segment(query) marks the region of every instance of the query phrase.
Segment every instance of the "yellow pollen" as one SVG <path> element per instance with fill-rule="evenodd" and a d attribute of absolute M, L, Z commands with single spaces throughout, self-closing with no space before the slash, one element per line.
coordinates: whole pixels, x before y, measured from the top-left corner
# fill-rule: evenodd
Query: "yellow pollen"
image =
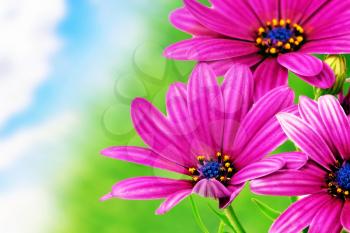
<path fill-rule="evenodd" d="M 301 27 L 297 28 L 297 29 L 300 33 L 304 33 L 304 29 Z"/>
<path fill-rule="evenodd" d="M 277 52 L 276 48 L 272 47 L 272 49 L 271 47 L 269 51 L 271 54 L 275 54 Z"/>
<path fill-rule="evenodd" d="M 227 170 L 229 173 L 233 171 L 233 169 L 232 168 L 228 168 L 228 170 Z"/>
<path fill-rule="evenodd" d="M 271 26 L 271 22 L 269 21 L 267 21 L 266 24 L 267 26 Z"/>
<path fill-rule="evenodd" d="M 200 161 L 202 161 L 206 158 L 203 156 L 197 156 L 197 160 Z"/>
<path fill-rule="evenodd" d="M 223 177 L 222 175 L 220 178 L 220 181 L 224 181 L 225 179 L 224 175 Z"/>
<path fill-rule="evenodd" d="M 294 38 L 290 38 L 289 41 L 290 43 L 294 43 Z"/>
<path fill-rule="evenodd" d="M 300 44 L 299 41 L 295 41 L 294 44 L 298 46 Z"/>
<path fill-rule="evenodd" d="M 285 20 L 281 19 L 280 22 L 280 26 L 284 26 L 285 24 Z"/>
<path fill-rule="evenodd" d="M 349 195 L 349 191 L 344 191 L 344 195 L 348 196 Z"/>
<path fill-rule="evenodd" d="M 291 22 L 290 18 L 289 20 L 288 18 L 286 21 L 287 24 L 290 24 Z"/>
<path fill-rule="evenodd" d="M 195 181 L 198 181 L 199 177 L 197 176 L 195 176 L 191 178 Z"/>
<path fill-rule="evenodd" d="M 261 34 L 266 31 L 265 30 L 263 27 L 259 27 L 258 31 L 260 35 Z"/>
<path fill-rule="evenodd" d="M 188 171 L 192 174 L 197 170 L 194 168 L 189 168 Z"/>
<path fill-rule="evenodd" d="M 342 192 L 342 189 L 341 188 L 337 188 L 337 192 L 340 193 Z"/>
<path fill-rule="evenodd" d="M 224 159 L 225 162 L 229 160 L 230 158 L 227 154 L 226 156 L 225 154 Z"/>
<path fill-rule="evenodd" d="M 291 45 L 288 43 L 287 42 L 284 46 L 284 48 L 288 50 L 291 49 Z"/>
<path fill-rule="evenodd" d="M 224 172 L 226 170 L 223 166 L 222 168 L 221 166 L 220 171 Z"/>
<path fill-rule="evenodd" d="M 297 39 L 298 42 L 302 42 L 304 38 L 302 36 L 298 36 Z"/>
<path fill-rule="evenodd" d="M 282 41 L 278 41 L 277 46 L 281 47 L 283 44 L 283 42 Z"/>
<path fill-rule="evenodd" d="M 217 157 L 220 157 L 222 155 L 221 152 L 217 152 L 216 156 L 217 154 Z"/>
<path fill-rule="evenodd" d="M 277 26 L 278 24 L 278 23 L 277 19 L 273 19 L 272 22 L 273 26 Z"/>
<path fill-rule="evenodd" d="M 259 36 L 256 40 L 257 45 L 258 44 L 261 44 L 262 40 L 261 36 L 260 38 Z"/>
<path fill-rule="evenodd" d="M 225 167 L 229 168 L 230 167 L 230 163 L 228 161 L 226 164 L 225 162 Z"/>

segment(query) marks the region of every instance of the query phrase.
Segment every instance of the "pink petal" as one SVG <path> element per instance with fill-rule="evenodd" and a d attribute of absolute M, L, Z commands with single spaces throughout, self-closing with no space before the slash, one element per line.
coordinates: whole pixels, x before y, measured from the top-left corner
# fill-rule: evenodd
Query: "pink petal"
<path fill-rule="evenodd" d="M 331 165 L 335 163 L 335 159 L 332 153 L 323 138 L 308 124 L 299 118 L 287 113 L 281 113 L 276 116 L 280 122 L 282 127 L 289 138 L 304 152 L 321 165 L 328 169 Z"/>
<path fill-rule="evenodd" d="M 237 40 L 216 38 L 206 37 L 201 37 L 199 38 L 194 38 L 181 41 L 170 46 L 165 49 L 164 54 L 166 57 L 174 59 L 183 60 L 211 61 L 236 57 L 238 57 L 258 52 L 258 48 L 253 43 L 244 41 Z"/>
<path fill-rule="evenodd" d="M 201 24 L 198 21 L 186 8 L 179 8 L 181 9 L 177 9 L 170 14 L 170 22 L 178 29 L 193 35 L 208 36 L 218 36 L 218 34 L 212 31 Z"/>
<path fill-rule="evenodd" d="M 341 217 L 341 223 L 346 230 L 349 231 L 350 231 L 350 203 L 348 200 L 344 205 L 342 210 Z"/>
<path fill-rule="evenodd" d="M 191 194 L 192 190 L 188 189 L 190 190 L 185 190 L 179 191 L 169 196 L 160 206 L 156 211 L 157 216 L 158 215 L 162 215 L 168 212 L 180 202 Z"/>
<path fill-rule="evenodd" d="M 257 0 L 252 0 L 247 2 L 251 5 L 251 9 L 255 11 L 255 13 L 259 18 L 262 23 L 265 23 L 266 21 L 270 21 L 275 18 L 278 19 L 279 17 L 279 0 L 263 0 L 265 1 Z"/>
<path fill-rule="evenodd" d="M 245 182 L 249 180 L 251 180 L 265 176 L 270 174 L 282 168 L 285 164 L 283 160 L 278 158 L 270 157 L 271 158 L 266 158 L 260 161 L 250 164 L 237 172 L 233 177 L 231 183 L 234 184 L 240 184 Z"/>
<path fill-rule="evenodd" d="M 324 180 L 310 174 L 301 171 L 295 170 L 285 170 L 283 171 L 276 172 L 271 175 L 251 181 L 251 191 L 254 193 L 268 195 L 291 196 L 297 196 L 311 194 L 321 191 L 323 186 L 326 184 Z"/>
<path fill-rule="evenodd" d="M 294 53 L 289 53 L 283 54 L 278 56 L 278 63 L 298 75 L 305 76 L 315 76 L 319 74 L 322 70 L 323 68 L 323 64 L 321 60 L 317 58 L 310 55 L 298 52 L 292 52 Z"/>
<path fill-rule="evenodd" d="M 319 109 L 320 113 L 329 135 L 334 144 L 341 154 L 345 160 L 350 160 L 350 123 L 343 109 L 337 99 L 333 96 L 327 95 L 328 96 L 323 96 L 319 98 Z"/>
<path fill-rule="evenodd" d="M 300 25 L 304 25 L 307 21 L 308 20 L 314 15 L 318 15 L 317 13 L 325 4 L 328 0 L 311 0 L 308 6 L 304 8 L 304 11 L 302 12 L 304 16 L 299 23 Z"/>
<path fill-rule="evenodd" d="M 198 184 L 197 182 L 193 188 L 192 193 L 195 193 L 204 197 L 208 197 L 216 199 L 226 197 L 231 195 L 231 194 L 227 188 L 220 182 L 214 179 L 203 179 L 198 182 Z"/>
<path fill-rule="evenodd" d="M 192 160 L 189 154 L 189 144 L 185 141 L 183 137 L 179 136 L 179 132 L 177 130 L 165 116 L 160 112 L 150 103 L 146 100 L 140 98 L 136 98 L 131 105 L 131 115 L 135 129 L 146 144 L 150 146 L 152 150 L 173 162 L 178 164 L 190 166 L 192 165 Z"/>
<path fill-rule="evenodd" d="M 224 197 L 219 199 L 219 208 L 223 209 L 228 207 L 242 190 L 244 187 L 244 182 L 243 184 L 237 185 L 232 185 L 230 184 L 227 188 L 231 194 L 230 196 Z"/>
<path fill-rule="evenodd" d="M 280 10 L 281 18 L 284 19 L 292 19 L 293 22 L 298 23 L 303 18 L 307 17 L 309 16 L 305 14 L 305 10 L 310 4 L 313 0 L 304 0 L 300 1 L 292 0 L 284 0 L 280 1 Z"/>
<path fill-rule="evenodd" d="M 318 103 L 313 100 L 309 98 L 304 96 L 300 96 L 299 101 L 299 110 L 301 115 L 303 119 L 304 120 L 312 126 L 325 141 L 331 150 L 333 154 L 337 154 L 338 153 L 326 129 L 318 109 Z"/>
<path fill-rule="evenodd" d="M 324 62 L 323 63 L 323 69 L 318 75 L 314 76 L 305 76 L 299 75 L 300 78 L 311 85 L 314 86 L 325 89 L 330 88 L 332 87 L 335 81 L 335 76 L 333 71 L 330 67 L 329 65 Z"/>
<path fill-rule="evenodd" d="M 268 93 L 265 96 L 261 98 L 255 103 L 241 123 L 234 142 L 235 153 L 237 156 L 234 163 L 239 163 L 239 161 L 243 161 L 246 157 L 240 153 L 248 146 L 251 139 L 264 127 L 269 127 L 267 124 L 275 114 L 279 112 L 289 106 L 293 104 L 294 95 L 292 91 L 287 87 L 279 87 Z"/>
<path fill-rule="evenodd" d="M 338 54 L 349 53 L 350 51 L 350 35 L 345 35 L 343 36 L 339 36 L 335 38 L 331 38 L 318 40 L 310 41 L 304 44 L 300 50 L 300 52 L 308 53 L 327 54 Z"/>
<path fill-rule="evenodd" d="M 275 116 L 273 116 L 255 135 L 243 149 L 238 155 L 235 151 L 235 154 L 237 154 L 237 158 L 235 161 L 235 166 L 238 168 L 242 168 L 254 162 L 258 161 L 276 149 L 287 140 L 287 138 Z M 297 108 L 294 104 L 293 106 L 286 108 L 280 111 L 296 114 Z"/>
<path fill-rule="evenodd" d="M 305 165 L 308 159 L 307 155 L 301 152 L 285 152 L 280 154 L 274 155 L 271 157 L 269 158 L 282 159 L 285 163 L 284 169 L 299 169 Z"/>
<path fill-rule="evenodd" d="M 156 153 L 149 149 L 140 147 L 130 146 L 116 146 L 114 147 L 110 147 L 105 149 L 101 151 L 101 155 L 102 154 L 108 157 L 116 159 L 144 165 L 148 166 L 167 170 L 183 174 L 188 174 L 188 171 L 182 166 L 174 163 Z"/>
<path fill-rule="evenodd" d="M 254 37 L 256 32 L 259 27 L 260 27 L 261 23 L 257 17 L 251 9 L 248 2 L 244 0 L 227 1 L 217 0 L 211 0 L 209 1 L 213 4 L 213 8 L 222 14 L 228 19 L 235 25 L 243 25 L 249 29 L 249 30 Z"/>
<path fill-rule="evenodd" d="M 221 150 L 224 121 L 224 102 L 220 87 L 218 83 L 215 75 L 208 65 L 200 63 L 194 70 L 190 78 L 188 86 L 188 101 L 190 116 L 198 125 L 196 132 L 196 138 L 199 142 L 203 143 L 202 148 L 195 146 L 198 150 L 202 149 L 202 151 L 196 151 L 200 155 L 212 155 Z M 203 148 L 206 144 L 207 148 Z"/>
<path fill-rule="evenodd" d="M 310 224 L 315 215 L 323 206 L 328 199 L 327 194 L 322 192 L 323 193 L 314 194 L 304 198 L 292 204 L 282 215 L 278 217 L 270 228 L 269 233 L 277 233 L 296 232 L 300 232 Z"/>
<path fill-rule="evenodd" d="M 288 70 L 278 64 L 277 60 L 273 58 L 267 58 L 258 66 L 254 73 L 255 89 L 255 99 L 258 99 L 265 95 L 267 92 L 277 87 L 287 85 L 288 81 Z"/>
<path fill-rule="evenodd" d="M 341 232 L 342 226 L 340 222 L 341 213 L 342 207 L 343 206 L 342 201 L 337 199 L 330 196 L 329 195 L 327 203 L 323 206 L 314 217 L 310 225 L 308 233 L 337 233 Z"/>
<path fill-rule="evenodd" d="M 217 76 L 221 76 L 225 75 L 228 70 L 235 64 L 242 64 L 247 65 L 250 67 L 254 66 L 262 60 L 261 56 L 255 53 L 251 54 L 232 58 L 228 59 L 213 61 L 207 62 L 207 63 L 214 71 L 216 75 Z"/>
<path fill-rule="evenodd" d="M 255 40 L 254 35 L 250 29 L 244 24 L 237 21 L 235 22 L 226 17 L 213 8 L 209 8 L 199 3 L 195 0 L 184 0 L 185 5 L 188 10 L 195 16 L 200 23 L 204 25 L 208 28 L 214 31 L 230 37 L 242 39 L 247 40 Z"/>
<path fill-rule="evenodd" d="M 252 74 L 249 68 L 246 66 L 235 64 L 227 73 L 223 82 L 222 87 L 222 92 L 224 100 L 225 116 L 225 120 L 223 140 L 223 150 L 227 153 L 231 154 L 233 151 L 233 142 L 240 123 L 247 113 L 251 107 L 253 103 L 253 94 L 254 84 Z"/>
<path fill-rule="evenodd" d="M 112 189 L 111 195 L 116 198 L 132 200 L 139 200 L 158 199 L 165 198 L 179 191 L 191 189 L 192 188 L 192 184 L 190 180 L 177 180 L 165 178 L 150 176 L 152 177 L 139 177 L 126 179 L 114 185 Z"/>

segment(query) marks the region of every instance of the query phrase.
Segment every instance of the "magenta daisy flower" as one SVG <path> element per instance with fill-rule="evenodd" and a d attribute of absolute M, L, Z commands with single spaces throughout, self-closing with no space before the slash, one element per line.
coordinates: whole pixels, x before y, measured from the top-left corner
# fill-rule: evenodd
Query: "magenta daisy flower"
<path fill-rule="evenodd" d="M 282 113 L 277 116 L 285 132 L 292 141 L 306 154 L 310 157 L 306 165 L 298 171 L 284 170 L 279 171 L 272 175 L 252 181 L 251 186 L 252 191 L 260 194 L 293 196 L 308 195 L 290 206 L 274 223 L 270 229 L 272 233 L 283 232 L 297 233 L 309 226 L 309 233 L 340 233 L 342 228 L 350 230 L 350 122 L 339 102 L 335 97 L 329 95 L 320 97 L 318 103 L 305 97 L 301 97 L 299 109 L 302 119 L 287 113 Z"/>
<path fill-rule="evenodd" d="M 334 75 L 325 75 L 331 73 L 330 67 L 319 59 L 308 54 L 338 54 L 350 52 L 350 10 L 350 1 L 336 0 L 238 0 L 231 1 L 215 0 L 208 0 L 213 4 L 210 8 L 203 5 L 194 0 L 184 0 L 185 7 L 174 11 L 170 16 L 170 20 L 175 27 L 192 35 L 194 37 L 177 43 L 167 48 L 164 53 L 166 57 L 181 60 L 207 61 L 214 69 L 218 75 L 222 75 L 233 63 L 241 63 L 249 65 L 255 69 L 256 94 L 258 98 L 268 91 L 278 86 L 287 84 L 288 69 L 310 84 L 324 89 L 331 87 L 334 82 Z"/>
<path fill-rule="evenodd" d="M 101 199 L 113 198 L 145 200 L 150 199 L 166 199 L 155 213 L 160 214 L 165 213 L 189 195 L 195 193 L 205 197 L 219 199 L 220 207 L 225 207 L 230 204 L 243 187 L 246 181 L 266 175 L 284 167 L 299 168 L 305 164 L 306 159 L 301 157 L 296 153 L 290 153 L 264 158 L 268 154 L 287 139 L 274 115 L 282 110 L 292 113 L 296 113 L 297 107 L 293 105 L 294 94 L 288 87 L 277 88 L 267 94 L 253 105 L 253 76 L 248 67 L 240 65 L 233 66 L 225 76 L 224 83 L 220 86 L 213 71 L 205 64 L 199 64 L 192 73 L 188 85 L 177 83 L 172 85 L 167 94 L 167 117 L 146 100 L 139 98 L 135 99 L 131 106 L 131 115 L 135 129 L 149 147 L 122 146 L 108 148 L 102 151 L 103 155 L 120 160 L 124 160 L 170 171 L 181 174 L 184 179 L 172 179 L 153 176 L 127 179 L 114 185 L 111 192 Z"/>

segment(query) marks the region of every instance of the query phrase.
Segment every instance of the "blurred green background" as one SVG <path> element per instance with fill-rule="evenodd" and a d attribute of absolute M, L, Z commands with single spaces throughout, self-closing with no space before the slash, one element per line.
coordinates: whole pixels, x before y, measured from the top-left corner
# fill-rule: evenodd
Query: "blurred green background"
<path fill-rule="evenodd" d="M 163 172 L 155 169 L 127 163 L 100 156 L 99 151 L 106 147 L 114 145 L 144 145 L 132 128 L 129 112 L 129 105 L 132 99 L 139 96 L 149 99 L 163 111 L 165 104 L 165 94 L 170 83 L 177 81 L 186 81 L 194 63 L 190 62 L 182 62 L 166 60 L 162 55 L 162 51 L 166 46 L 189 36 L 173 28 L 168 21 L 169 12 L 182 5 L 182 1 L 173 1 L 155 0 L 149 1 L 149 7 L 140 8 L 136 6 L 128 10 L 137 12 L 141 21 L 146 25 L 147 37 L 138 38 L 138 45 L 133 49 L 118 55 L 122 58 L 116 62 L 113 75 L 99 78 L 104 79 L 108 78 L 104 90 L 89 99 L 89 107 L 84 109 L 84 128 L 72 142 L 72 155 L 70 165 L 61 169 L 61 176 L 51 182 L 60 211 L 57 219 L 50 232 L 61 233 L 83 232 L 88 233 L 151 233 L 160 232 L 175 233 L 182 232 L 187 233 L 200 231 L 195 223 L 189 200 L 185 200 L 164 216 L 158 216 L 153 213 L 162 201 L 130 201 L 113 199 L 105 202 L 99 202 L 100 197 L 111 190 L 112 185 L 124 178 L 149 175 L 168 175 Z M 271 222 L 258 209 L 251 199 L 255 197 L 269 204 L 274 208 L 282 211 L 291 203 L 289 198 L 254 196 L 247 187 L 233 203 L 239 218 L 248 232 L 253 233 L 267 232 Z M 195 200 L 199 207 L 201 215 L 210 232 L 216 232 L 219 221 L 213 213 L 209 210 L 208 205 L 216 206 L 216 202 L 195 196 Z M 311 87 L 291 75 L 290 84 L 296 92 L 297 96 L 301 94 L 312 97 L 313 91 Z M 285 151 L 293 150 L 291 143 L 287 143 L 278 150 Z"/>

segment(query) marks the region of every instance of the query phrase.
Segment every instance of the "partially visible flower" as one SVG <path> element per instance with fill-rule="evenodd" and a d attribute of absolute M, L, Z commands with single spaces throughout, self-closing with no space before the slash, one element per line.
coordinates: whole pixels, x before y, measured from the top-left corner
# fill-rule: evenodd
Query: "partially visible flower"
<path fill-rule="evenodd" d="M 324 62 L 328 64 L 333 71 L 335 75 L 336 79 L 335 82 L 331 88 L 325 89 L 319 88 L 315 88 L 315 94 L 316 98 L 327 94 L 336 95 L 343 91 L 343 87 L 346 79 L 346 60 L 344 56 L 342 55 L 328 55 L 325 60 Z"/>
<path fill-rule="evenodd" d="M 293 102 L 294 96 L 292 91 L 287 87 L 277 88 L 267 94 L 253 105 L 253 76 L 248 67 L 240 65 L 233 66 L 225 76 L 223 84 L 219 85 L 215 75 L 207 64 L 199 64 L 193 72 L 188 85 L 177 83 L 172 85 L 167 94 L 167 116 L 165 116 L 146 100 L 138 98 L 133 101 L 131 108 L 131 115 L 135 129 L 149 148 L 130 146 L 121 146 L 108 148 L 102 151 L 102 154 L 112 158 L 129 161 L 182 174 L 187 178 L 179 180 L 152 176 L 127 179 L 116 184 L 108 194 L 101 199 L 105 200 L 113 197 L 124 199 L 166 199 L 155 213 L 162 214 L 168 211 L 182 200 L 192 193 L 196 193 L 202 196 L 219 199 L 221 209 L 228 206 L 242 189 L 246 181 L 264 176 L 282 168 L 298 168 L 305 164 L 306 158 L 297 153 L 286 153 L 281 155 L 263 158 L 287 139 L 277 121 L 275 114 L 283 110 L 287 112 L 296 113 L 297 109 Z"/>
<path fill-rule="evenodd" d="M 288 170 L 280 171 L 270 176 L 252 181 L 251 188 L 254 193 L 272 195 L 295 196 L 308 195 L 290 206 L 274 223 L 270 229 L 271 233 L 283 232 L 296 233 L 301 232 L 304 228 L 309 227 L 309 233 L 339 233 L 344 228 L 350 231 L 350 121 L 337 99 L 334 96 L 326 95 L 319 98 L 318 103 L 305 97 L 300 98 L 299 109 L 302 119 L 287 113 L 278 114 L 277 116 L 285 132 L 292 141 L 306 154 L 310 157 L 306 165 L 299 170 Z"/>
<path fill-rule="evenodd" d="M 184 0 L 185 7 L 175 10 L 170 17 L 171 23 L 177 28 L 192 35 L 193 38 L 179 42 L 168 47 L 164 53 L 166 57 L 181 60 L 207 61 L 215 70 L 218 75 L 222 75 L 233 63 L 241 63 L 249 65 L 256 71 L 254 77 L 257 85 L 255 92 L 258 97 L 277 86 L 286 85 L 289 70 L 311 85 L 325 89 L 331 87 L 334 82 L 334 75 L 324 75 L 332 72 L 328 65 L 310 54 L 341 54 L 350 52 L 350 10 L 350 1 L 338 0 L 319 0 L 236 0 L 232 1 L 210 0 L 212 7 L 207 7 L 201 4 L 196 0 Z"/>

